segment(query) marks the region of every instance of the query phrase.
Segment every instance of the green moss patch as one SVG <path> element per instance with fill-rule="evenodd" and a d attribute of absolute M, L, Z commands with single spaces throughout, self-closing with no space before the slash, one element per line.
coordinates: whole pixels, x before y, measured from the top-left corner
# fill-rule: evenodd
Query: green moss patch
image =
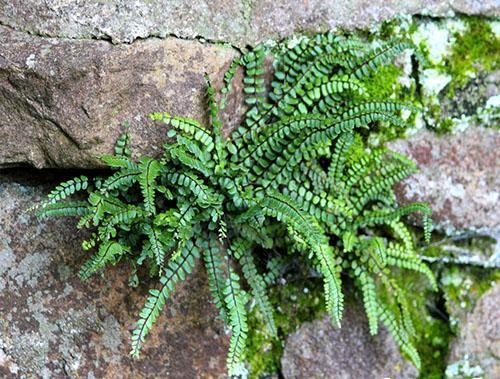
<path fill-rule="evenodd" d="M 273 304 L 280 304 L 275 315 L 275 320 L 278 331 L 278 337 L 272 337 L 267 331 L 265 325 L 255 307 L 249 315 L 249 331 L 247 361 L 249 368 L 249 378 L 261 378 L 280 372 L 280 361 L 283 351 L 286 337 L 295 331 L 302 323 L 319 318 L 325 311 L 323 297 L 323 281 L 318 278 L 303 278 L 294 275 L 290 280 L 282 284 L 277 284 L 270 288 L 270 299 Z"/>

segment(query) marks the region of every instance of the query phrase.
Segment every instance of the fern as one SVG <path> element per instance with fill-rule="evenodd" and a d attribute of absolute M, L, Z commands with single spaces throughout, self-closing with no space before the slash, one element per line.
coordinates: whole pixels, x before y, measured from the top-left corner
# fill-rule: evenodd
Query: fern
<path fill-rule="evenodd" d="M 79 276 L 86 278 L 110 264 L 127 260 L 133 268 L 132 283 L 137 283 L 139 266 L 144 266 L 159 285 L 150 291 L 132 335 L 132 355 L 137 356 L 162 309 L 178 283 L 186 279 L 200 256 L 208 279 L 208 286 L 215 306 L 231 333 L 227 363 L 229 374 L 238 375 L 244 363 L 248 331 L 247 312 L 252 303 L 256 305 L 271 335 L 278 332 L 267 290 L 286 269 L 286 255 L 297 256 L 323 278 L 326 309 L 334 322 L 340 326 L 344 304 L 341 277 L 350 276 L 361 293 L 371 333 L 376 335 L 380 322 L 387 327 L 404 353 L 418 366 L 420 361 L 414 345 L 415 335 L 404 288 L 396 283 L 391 274 L 393 267 L 416 271 L 426 276 L 435 289 L 436 282 L 431 271 L 415 254 L 414 241 L 404 221 L 411 212 L 422 214 L 425 239 L 429 240 L 432 226 L 429 206 L 419 203 L 397 207 L 393 185 L 416 171 L 415 165 L 405 157 L 382 148 L 371 149 L 360 129 L 370 129 L 379 122 L 403 125 L 401 110 L 417 111 L 413 106 L 396 102 L 373 100 L 365 89 L 365 80 L 410 44 L 395 40 L 375 49 L 358 40 L 327 33 L 303 39 L 291 49 L 258 47 L 233 61 L 225 75 L 220 103 L 207 75 L 208 127 L 193 119 L 154 112 L 149 118 L 164 123 L 168 139 L 161 157 L 133 159 L 130 151 L 131 139 L 128 130 L 118 139 L 114 154 L 100 157 L 114 172 L 106 178 L 90 180 L 81 176 L 58 185 L 39 206 L 40 216 L 79 216 L 78 227 L 95 228 L 91 238 L 82 244 L 86 250 L 97 250 L 82 268 Z M 243 122 L 228 138 L 224 136 L 220 112 L 231 89 L 236 72 L 241 67 L 244 73 L 243 90 L 248 109 Z M 269 91 L 266 87 L 264 63 L 268 54 L 274 54 L 274 74 Z M 69 196 L 84 189 L 88 193 L 87 200 L 66 201 Z M 262 250 L 272 249 L 273 258 L 262 263 Z"/>
<path fill-rule="evenodd" d="M 190 274 L 194 267 L 194 263 L 199 254 L 198 249 L 192 243 L 184 248 L 182 254 L 170 260 L 168 264 L 164 275 L 160 279 L 160 285 L 159 289 L 152 289 L 144 307 L 140 313 L 140 318 L 137 323 L 137 328 L 134 330 L 132 338 L 132 349 L 131 354 L 135 356 L 139 355 L 142 343 L 152 327 L 165 303 L 174 289 L 175 285 L 186 278 L 186 274 Z"/>
<path fill-rule="evenodd" d="M 245 344 L 247 338 L 248 328 L 246 309 L 245 305 L 246 301 L 246 295 L 241 289 L 239 283 L 239 277 L 233 270 L 229 268 L 228 278 L 227 278 L 223 293 L 225 297 L 225 304 L 227 308 L 228 318 L 228 324 L 232 332 L 227 361 L 228 370 L 230 375 L 233 375 L 238 369 L 239 364 L 242 362 L 244 356 Z"/>
<path fill-rule="evenodd" d="M 107 263 L 112 261 L 116 259 L 116 256 L 121 254 L 128 249 L 125 248 L 117 242 L 113 241 L 109 241 L 100 245 L 99 251 L 85 263 L 78 274 L 81 279 L 86 279 L 90 277 L 93 273 L 100 269 L 104 268 Z"/>

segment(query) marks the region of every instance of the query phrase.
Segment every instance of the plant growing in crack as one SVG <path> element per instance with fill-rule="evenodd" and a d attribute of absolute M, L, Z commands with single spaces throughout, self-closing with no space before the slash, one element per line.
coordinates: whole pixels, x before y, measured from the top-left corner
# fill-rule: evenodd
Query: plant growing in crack
<path fill-rule="evenodd" d="M 293 47 L 275 51 L 275 70 L 270 90 L 266 89 L 264 63 L 268 50 L 263 44 L 234 61 L 225 75 L 220 102 L 216 100 L 216 92 L 207 78 L 207 93 L 210 123 L 208 128 L 193 119 L 155 112 L 150 118 L 166 123 L 170 140 L 165 144 L 161 158 L 144 157 L 137 160 L 131 158 L 128 133 L 123 134 L 117 142 L 114 155 L 105 155 L 101 159 L 116 172 L 106 178 L 78 177 L 58 185 L 38 207 L 41 216 L 80 216 L 78 227 L 93 228 L 92 237 L 81 244 L 85 250 L 96 250 L 79 272 L 84 280 L 109 265 L 124 261 L 132 265 L 134 281 L 140 265 L 159 281 L 157 287 L 150 290 L 131 339 L 132 355 L 138 356 L 145 340 L 176 284 L 192 272 L 198 259 L 202 260 L 208 276 L 208 283 L 214 302 L 231 333 L 227 364 L 229 375 L 239 376 L 244 373 L 245 348 L 248 330 L 247 311 L 250 299 L 254 299 L 270 333 L 276 333 L 272 307 L 266 292 L 272 273 L 279 272 L 282 254 L 297 254 L 323 277 L 326 308 L 335 324 L 341 326 L 343 306 L 342 276 L 350 276 L 361 292 L 372 335 L 376 334 L 380 323 L 385 324 L 403 351 L 418 368 L 421 363 L 413 342 L 415 334 L 405 291 L 391 276 L 391 266 L 424 273 L 436 285 L 432 272 L 416 255 L 413 240 L 402 219 L 411 212 L 422 213 L 426 240 L 430 235 L 430 209 L 426 204 L 416 203 L 401 207 L 396 204 L 393 185 L 415 171 L 415 165 L 405 157 L 382 148 L 369 149 L 358 132 L 381 121 L 403 126 L 399 113 L 403 109 L 415 110 L 412 106 L 396 102 L 372 100 L 365 90 L 364 81 L 397 54 L 412 45 L 395 40 L 373 50 L 358 40 L 327 33 L 303 39 Z M 238 67 L 244 70 L 244 91 L 249 108 L 244 121 L 229 139 L 223 136 L 219 113 Z M 280 253 L 267 262 L 270 276 L 255 262 L 262 251 L 271 249 Z M 87 191 L 86 200 L 67 201 L 68 197 L 78 191 Z"/>

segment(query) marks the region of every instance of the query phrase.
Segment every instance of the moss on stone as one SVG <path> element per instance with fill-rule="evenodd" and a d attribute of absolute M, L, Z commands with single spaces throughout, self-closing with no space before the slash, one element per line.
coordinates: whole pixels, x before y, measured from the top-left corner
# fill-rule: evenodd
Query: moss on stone
<path fill-rule="evenodd" d="M 464 320 L 467 314 L 471 312 L 479 299 L 496 281 L 500 280 L 500 270 L 496 269 L 487 269 L 478 267 L 458 265 L 452 265 L 444 269 L 441 276 L 441 284 L 446 302 L 446 307 L 447 311 L 450 315 L 450 325 L 454 333 L 458 332 L 460 325 Z"/>
<path fill-rule="evenodd" d="M 396 270 L 393 275 L 399 286 L 407 292 L 412 294 L 411 299 L 410 310 L 416 333 L 416 347 L 421 358 L 422 364 L 419 377 L 421 379 L 437 379 L 442 378 L 446 367 L 446 359 L 448 352 L 448 345 L 451 335 L 451 331 L 448 325 L 446 312 L 441 309 L 442 292 L 433 292 L 427 280 L 422 274 L 407 270 Z"/>
<path fill-rule="evenodd" d="M 450 88 L 451 94 L 454 88 L 465 85 L 471 78 L 469 74 L 479 71 L 485 71 L 490 72 L 498 69 L 498 58 L 500 55 L 500 40 L 495 34 L 489 22 L 486 20 L 476 17 L 463 17 L 467 27 L 464 33 L 454 33 L 455 41 L 453 45 L 451 54 L 446 60 L 447 71 L 451 74 L 454 79 Z"/>
<path fill-rule="evenodd" d="M 411 37 L 419 46 L 426 60 L 420 68 L 419 76 L 422 89 L 420 94 L 422 103 L 427 107 L 424 115 L 427 125 L 433 130 L 440 133 L 445 133 L 463 130 L 470 125 L 495 126 L 495 109 L 486 105 L 490 95 L 488 88 L 492 83 L 488 83 L 490 74 L 498 70 L 498 57 L 500 53 L 500 40 L 493 29 L 491 20 L 473 16 L 462 16 L 452 19 L 437 19 L 421 18 L 416 20 L 417 29 L 412 33 Z"/>
<path fill-rule="evenodd" d="M 269 293 L 271 302 L 278 305 L 275 319 L 278 332 L 278 337 L 273 337 L 267 332 L 265 324 L 255 307 L 249 315 L 249 328 L 247 360 L 249 368 L 249 378 L 261 378 L 280 372 L 280 360 L 283 352 L 285 339 L 287 335 L 294 332 L 302 323 L 319 318 L 321 314 L 325 312 L 323 297 L 322 279 L 318 278 L 310 278 L 304 279 L 294 275 L 290 281 L 270 287 Z"/>

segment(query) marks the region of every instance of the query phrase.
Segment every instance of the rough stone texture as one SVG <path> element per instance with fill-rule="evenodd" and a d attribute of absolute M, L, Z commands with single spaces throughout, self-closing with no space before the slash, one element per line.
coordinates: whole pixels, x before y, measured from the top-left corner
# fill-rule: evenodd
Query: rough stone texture
<path fill-rule="evenodd" d="M 381 328 L 378 335 L 374 337 L 370 335 L 366 318 L 363 308 L 359 303 L 349 303 L 345 310 L 341 329 L 334 327 L 328 317 L 312 322 L 305 323 L 294 333 L 288 336 L 281 362 L 282 372 L 285 379 L 309 378 L 325 378 L 348 379 L 352 378 L 365 379 L 381 378 L 404 379 L 416 378 L 418 374 L 417 370 L 407 361 L 403 359 L 394 341 L 385 328 Z"/>
<path fill-rule="evenodd" d="M 184 0 L 163 1 L 159 0 L 149 1 L 141 0 L 132 2 L 124 0 L 96 1 L 57 0 L 48 2 L 39 0 L 0 0 L 0 23 L 29 33 L 60 37 L 109 39 L 116 43 L 133 41 L 138 38 L 174 35 L 184 38 L 203 38 L 215 41 L 225 41 L 241 47 L 271 38 L 281 38 L 299 30 L 306 31 L 319 31 L 334 27 L 351 28 L 366 28 L 380 21 L 402 14 L 423 14 L 437 16 L 446 16 L 454 12 L 469 14 L 500 15 L 500 5 L 497 0 L 402 0 L 332 0 L 288 1 L 254 0 L 198 1 L 194 7 L 192 1 Z"/>
<path fill-rule="evenodd" d="M 471 230 L 494 236 L 500 234 L 500 213 L 498 207 L 500 196 L 500 172 L 499 168 L 500 156 L 500 130 L 492 128 L 470 128 L 462 133 L 440 137 L 430 131 L 424 131 L 405 140 L 396 141 L 390 144 L 390 148 L 405 154 L 417 162 L 420 171 L 407 179 L 399 189 L 399 196 L 402 201 L 428 201 L 433 209 L 433 217 L 440 227 L 448 232 Z"/>
<path fill-rule="evenodd" d="M 221 324 L 215 321 L 216 309 L 210 303 L 205 274 L 200 271 L 179 288 L 173 300 L 168 302 L 157 326 L 149 337 L 141 359 L 135 360 L 129 357 L 129 335 L 150 284 L 145 283 L 138 289 L 130 289 L 127 284 L 129 269 L 122 264 L 108 271 L 105 278 L 95 277 L 89 282 L 81 282 L 75 274 L 85 258 L 80 246 L 83 232 L 74 229 L 72 220 L 63 219 L 39 221 L 25 210 L 47 192 L 48 185 L 34 185 L 25 180 L 13 181 L 0 171 L 0 378 L 40 377 L 67 378 L 143 378 L 158 377 L 169 378 L 224 377 L 227 340 Z"/>
<path fill-rule="evenodd" d="M 94 168 L 101 165 L 96 156 L 110 151 L 123 121 L 130 120 L 138 154 L 154 154 L 160 147 L 164 134 L 161 126 L 149 123 L 144 119 L 150 111 L 164 111 L 204 119 L 205 113 L 203 72 L 210 73 L 217 86 L 230 60 L 238 53 L 238 48 L 271 38 L 281 38 L 295 32 L 327 30 L 334 27 L 363 28 L 400 14 L 427 14 L 446 17 L 453 11 L 467 14 L 500 15 L 499 0 L 415 1 L 376 0 L 310 1 L 305 2 L 256 0 L 197 2 L 195 7 L 190 1 L 127 1 L 123 0 L 99 1 L 58 0 L 49 2 L 38 0 L 0 0 L 0 138 L 3 144 L 0 154 L 0 167 L 16 167 L 20 166 Z M 232 115 L 241 113 L 241 104 L 237 95 L 225 112 Z M 227 117 L 229 129 L 237 123 L 238 117 Z M 220 45 L 217 41 L 229 42 L 234 47 Z"/>
<path fill-rule="evenodd" d="M 463 364 L 466 360 L 469 366 L 474 367 L 479 366 L 483 372 L 486 379 L 500 378 L 500 283 L 498 283 L 482 296 L 472 312 L 461 326 L 458 338 L 452 342 L 448 361 L 449 365 L 448 370 L 451 373 L 450 366 Z"/>
<path fill-rule="evenodd" d="M 0 153 L 0 167 L 31 165 L 37 167 L 98 167 L 100 163 L 95 157 L 111 150 L 115 140 L 122 130 L 121 123 L 125 120 L 129 121 L 137 152 L 153 154 L 160 148 L 165 135 L 165 128 L 147 120 L 147 115 L 154 111 L 166 111 L 203 120 L 205 115 L 205 82 L 202 73 L 207 72 L 214 78 L 221 78 L 237 51 L 229 48 L 170 38 L 163 40 L 154 38 L 128 45 L 114 45 L 106 41 L 86 40 L 77 41 L 37 37 L 0 27 L 0 139 L 2 146 Z"/>

